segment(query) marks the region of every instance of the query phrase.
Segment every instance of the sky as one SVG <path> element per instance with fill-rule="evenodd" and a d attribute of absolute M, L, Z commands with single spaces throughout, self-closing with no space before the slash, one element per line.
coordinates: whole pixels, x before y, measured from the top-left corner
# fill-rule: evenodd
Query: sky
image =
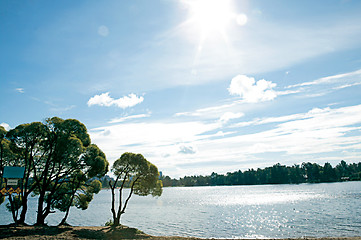
<path fill-rule="evenodd" d="M 141 153 L 165 175 L 180 177 L 187 175 L 205 175 L 268 167 L 278 163 L 289 165 L 313 162 L 321 164 L 328 162 L 334 166 L 342 160 L 352 164 L 361 160 L 361 1 L 351 0 L 314 1 L 310 0 L 232 0 L 156 0 L 54 1 L 36 0 L 32 1 L 2 0 L 0 4 L 0 124 L 8 130 L 21 124 L 44 120 L 49 117 L 74 118 L 85 124 L 92 139 L 105 153 L 111 164 L 125 152 Z"/>

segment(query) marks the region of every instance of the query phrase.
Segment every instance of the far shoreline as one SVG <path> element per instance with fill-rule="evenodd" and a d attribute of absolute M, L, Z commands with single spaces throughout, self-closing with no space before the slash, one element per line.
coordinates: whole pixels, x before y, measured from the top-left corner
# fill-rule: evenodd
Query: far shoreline
<path fill-rule="evenodd" d="M 211 239 L 215 240 L 217 238 L 178 237 L 180 236 L 153 236 L 145 233 L 140 230 L 122 225 L 117 227 L 103 226 L 72 226 L 68 225 L 64 226 L 43 226 L 25 225 L 17 226 L 13 224 L 7 225 L 0 225 L 0 239 L 9 239 L 13 240 L 21 238 L 26 240 L 45 239 L 112 239 L 140 239 L 157 240 L 155 239 L 164 240 L 198 240 Z M 289 240 L 342 240 L 361 240 L 361 236 L 349 237 L 310 237 L 293 238 L 283 238 Z M 235 238 L 244 240 L 255 239 L 263 240 L 270 239 L 278 239 L 283 240 L 280 238 Z M 236 239 L 234 238 L 222 238 L 222 240 L 229 239 Z"/>

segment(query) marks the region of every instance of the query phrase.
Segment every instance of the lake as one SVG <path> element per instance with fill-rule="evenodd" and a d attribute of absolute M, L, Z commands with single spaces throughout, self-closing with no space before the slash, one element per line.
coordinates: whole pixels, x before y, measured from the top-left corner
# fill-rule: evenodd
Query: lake
<path fill-rule="evenodd" d="M 186 187 L 164 188 L 163 195 L 157 198 L 133 196 L 122 219 L 122 224 L 137 228 L 151 235 L 166 235 L 189 236 L 207 238 L 290 238 L 331 236 L 335 237 L 348 236 L 361 236 L 361 182 L 345 182 L 341 183 L 304 184 L 296 185 L 272 185 L 238 186 L 196 187 Z M 111 202 L 110 190 L 102 190 L 90 204 L 88 210 L 83 211 L 76 209 L 72 209 L 67 222 L 72 225 L 83 225 L 98 226 L 102 225 L 111 218 L 110 206 Z M 11 214 L 6 212 L 3 204 L 0 208 L 0 224 L 7 224 L 12 221 Z M 27 223 L 34 223 L 35 215 L 36 197 L 29 200 L 31 208 L 28 213 Z M 55 213 L 46 218 L 49 225 L 57 225 L 63 217 L 63 213 Z"/>

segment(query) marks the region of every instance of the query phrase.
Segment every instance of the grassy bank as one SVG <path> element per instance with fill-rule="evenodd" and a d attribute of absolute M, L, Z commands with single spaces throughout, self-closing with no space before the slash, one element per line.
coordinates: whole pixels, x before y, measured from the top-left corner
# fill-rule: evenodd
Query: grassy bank
<path fill-rule="evenodd" d="M 135 228 L 131 228 L 124 226 L 115 228 L 107 227 L 62 226 L 58 227 L 52 226 L 51 227 L 47 226 L 0 226 L 0 238 L 3 239 L 69 239 L 142 239 L 153 240 L 157 239 L 162 240 L 195 240 L 200 238 L 171 237 L 160 237 L 148 235 Z M 319 238 L 319 240 L 361 240 L 361 237 L 329 237 L 327 238 Z M 307 238 L 301 238 L 304 239 L 309 239 Z"/>

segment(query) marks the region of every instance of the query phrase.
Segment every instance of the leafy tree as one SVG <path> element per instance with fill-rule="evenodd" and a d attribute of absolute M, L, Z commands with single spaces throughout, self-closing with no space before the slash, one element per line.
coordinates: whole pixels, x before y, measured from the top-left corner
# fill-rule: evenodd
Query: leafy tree
<path fill-rule="evenodd" d="M 162 183 L 159 179 L 159 173 L 157 167 L 145 159 L 141 154 L 136 154 L 127 152 L 123 154 L 122 153 L 121 157 L 114 162 L 112 169 L 113 172 L 116 177 L 115 181 L 109 181 L 109 185 L 111 189 L 112 197 L 112 203 L 111 210 L 113 218 L 113 225 L 116 226 L 120 225 L 120 221 L 121 215 L 125 213 L 125 210 L 130 199 L 133 193 L 137 195 L 144 196 L 151 194 L 153 196 L 160 196 L 162 193 Z M 115 202 L 115 189 L 118 181 L 122 183 L 119 189 L 118 209 L 116 211 Z M 127 186 L 129 186 L 130 190 L 128 195 L 124 202 L 122 198 L 123 196 L 123 189 Z"/>
<path fill-rule="evenodd" d="M 42 147 L 43 141 L 46 136 L 45 134 L 46 128 L 42 123 L 38 122 L 34 122 L 29 124 L 22 124 L 11 130 L 6 134 L 6 138 L 9 142 L 9 145 L 12 152 L 8 154 L 12 156 L 5 161 L 7 166 L 16 166 L 25 168 L 24 176 L 21 183 L 22 187 L 22 190 L 20 194 L 20 198 L 17 201 L 21 200 L 21 211 L 19 219 L 14 219 L 15 223 L 24 224 L 26 215 L 28 209 L 27 202 L 29 195 L 34 191 L 36 186 L 32 180 L 37 160 L 40 154 L 40 150 Z M 13 216 L 18 215 L 13 213 Z"/>
<path fill-rule="evenodd" d="M 2 179 L 3 170 L 3 166 L 5 165 L 9 166 L 9 165 L 13 164 L 14 155 L 11 150 L 10 147 L 10 142 L 6 137 L 7 132 L 4 127 L 0 126 L 0 169 L 1 177 L 0 188 L 2 188 L 6 185 L 3 178 Z M 8 196 L 9 201 L 6 205 L 6 207 L 12 214 L 13 219 L 15 223 L 17 223 L 19 210 L 21 207 L 21 196 L 13 196 L 9 193 Z M 5 200 L 5 195 L 1 194 L 0 199 L 0 204 L 2 204 Z"/>
<path fill-rule="evenodd" d="M 333 182 L 337 180 L 336 170 L 334 169 L 330 163 L 326 162 L 324 165 L 322 173 L 321 181 L 324 182 Z"/>
<path fill-rule="evenodd" d="M 4 127 L 2 126 L 0 126 L 0 171 L 2 174 L 3 168 L 3 161 L 4 153 L 5 139 L 6 131 Z"/>
<path fill-rule="evenodd" d="M 108 170 L 108 163 L 104 154 L 96 145 L 92 144 L 85 125 L 74 119 L 70 119 L 64 120 L 60 118 L 54 117 L 46 119 L 44 123 L 38 122 L 20 125 L 6 133 L 6 138 L 13 153 L 14 157 L 11 163 L 9 160 L 6 164 L 10 166 L 21 166 L 25 167 L 25 172 L 22 184 L 23 188 L 18 201 L 21 201 L 21 212 L 19 220 L 14 222 L 24 223 L 27 210 L 27 201 L 28 197 L 32 192 L 38 196 L 38 202 L 36 224 L 44 224 L 47 216 L 57 208 L 66 212 L 65 221 L 70 207 L 75 199 L 82 198 L 76 206 L 85 205 L 91 201 L 93 193 L 98 192 L 87 190 L 89 179 L 95 176 L 103 176 Z M 78 190 L 86 190 L 88 198 L 85 198 L 78 194 Z M 62 207 L 61 202 L 65 204 Z"/>
<path fill-rule="evenodd" d="M 96 193 L 96 194 L 101 190 L 102 186 L 101 182 L 97 180 L 94 180 L 89 184 L 90 179 L 97 177 L 101 177 L 105 175 L 108 170 L 108 163 L 105 154 L 94 144 L 90 144 L 85 150 L 80 159 L 77 171 L 74 171 L 67 181 L 64 188 L 65 188 L 66 193 L 61 195 L 60 198 L 62 200 L 58 200 L 61 204 L 57 203 L 54 207 L 66 213 L 60 224 L 61 225 L 66 224 L 66 220 L 68 216 L 69 212 L 71 206 L 75 206 L 83 210 L 87 209 L 89 203 L 93 198 L 93 194 Z"/>
<path fill-rule="evenodd" d="M 323 168 L 319 165 L 315 163 L 306 162 L 308 163 L 302 163 L 302 168 L 303 168 L 307 177 L 307 181 L 311 183 L 314 183 L 322 181 L 319 179 L 321 178 L 320 169 Z"/>
<path fill-rule="evenodd" d="M 270 169 L 270 182 L 268 183 L 275 184 L 281 184 L 288 183 L 288 173 L 286 167 L 278 163 L 278 164 L 273 165 Z"/>
<path fill-rule="evenodd" d="M 83 185 L 84 179 L 74 184 L 67 184 L 69 179 L 82 179 L 77 177 L 80 171 L 84 174 L 85 178 L 104 175 L 108 169 L 108 162 L 106 161 L 104 153 L 101 152 L 96 145 L 90 144 L 90 138 L 87 132 L 85 125 L 74 119 L 69 119 L 65 120 L 55 117 L 46 120 L 47 136 L 42 149 L 42 156 L 35 168 L 34 178 L 38 186 L 37 191 L 39 195 L 37 215 L 37 219 L 36 224 L 40 225 L 44 224 L 45 219 L 56 207 L 60 196 L 56 193 L 67 185 L 69 191 L 75 194 L 77 189 Z M 92 198 L 87 198 L 85 202 L 90 202 Z"/>
<path fill-rule="evenodd" d="M 58 197 L 55 197 L 56 201 L 54 203 L 54 207 L 61 211 L 66 213 L 64 217 L 60 223 L 60 225 L 67 225 L 66 221 L 69 214 L 70 207 L 74 206 L 85 211 L 88 207 L 89 203 L 93 198 L 93 194 L 98 194 L 102 187 L 101 181 L 97 180 L 92 180 L 89 184 L 85 182 L 85 175 L 79 172 L 79 175 L 77 175 L 72 179 L 61 187 L 57 192 Z"/>
<path fill-rule="evenodd" d="M 296 164 L 291 167 L 288 168 L 289 180 L 291 181 L 288 183 L 298 184 L 304 182 L 304 175 L 302 171 L 302 170 L 299 165 Z"/>
<path fill-rule="evenodd" d="M 336 167 L 336 171 L 339 179 L 347 177 L 349 177 L 349 169 L 347 164 L 343 159 Z"/>

